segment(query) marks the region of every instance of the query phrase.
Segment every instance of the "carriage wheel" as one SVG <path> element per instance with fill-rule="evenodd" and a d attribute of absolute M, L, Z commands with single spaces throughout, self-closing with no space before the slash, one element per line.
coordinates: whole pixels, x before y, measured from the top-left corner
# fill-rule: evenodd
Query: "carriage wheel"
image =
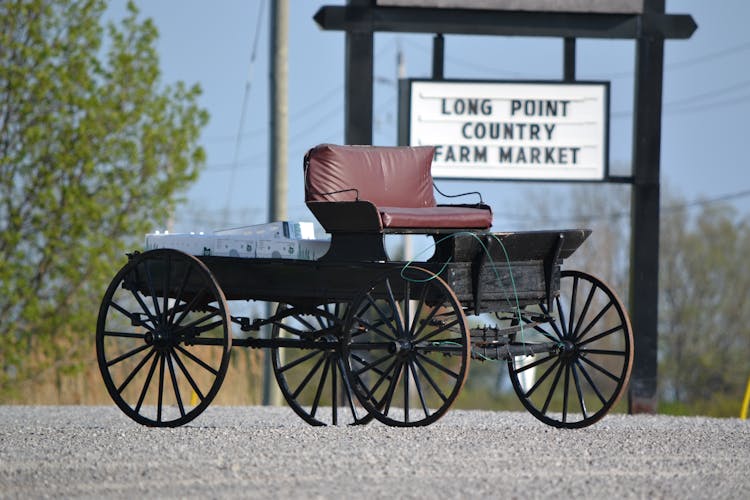
<path fill-rule="evenodd" d="M 227 371 L 231 346 L 228 308 L 223 294 L 208 268 L 196 258 L 175 250 L 159 249 L 136 255 L 120 270 L 111 283 L 102 301 L 97 325 L 96 342 L 98 364 L 109 394 L 120 409 L 135 421 L 148 426 L 174 427 L 187 423 L 200 414 L 212 401 L 219 389 Z"/>
<path fill-rule="evenodd" d="M 554 427 L 577 428 L 590 425 L 601 419 L 619 400 L 629 380 L 633 359 L 633 342 L 630 321 L 620 300 L 608 286 L 597 278 L 579 271 L 562 271 L 560 283 L 560 296 L 556 298 L 551 312 L 544 304 L 539 306 L 543 314 L 549 314 L 552 318 L 549 323 L 534 326 L 515 335 L 515 344 L 555 344 L 551 352 L 530 357 L 522 356 L 511 357 L 508 362 L 510 376 L 514 389 L 525 407 L 538 419 Z"/>
<path fill-rule="evenodd" d="M 347 304 L 334 303 L 316 306 L 313 310 L 296 311 L 289 305 L 279 304 L 276 315 L 283 318 L 273 323 L 272 338 L 278 341 L 278 347 L 272 348 L 272 361 L 275 376 L 281 391 L 288 404 L 303 420 L 314 426 L 368 423 L 372 418 L 354 396 L 345 373 L 344 360 L 341 354 L 341 332 Z"/>
<path fill-rule="evenodd" d="M 470 345 L 466 317 L 456 296 L 444 281 L 432 273 L 420 268 L 407 268 L 390 272 L 364 291 L 352 304 L 348 314 L 344 334 L 344 346 L 347 358 L 346 369 L 355 393 L 362 404 L 379 421 L 392 426 L 418 426 L 427 425 L 439 419 L 450 407 L 460 392 L 468 372 Z"/>

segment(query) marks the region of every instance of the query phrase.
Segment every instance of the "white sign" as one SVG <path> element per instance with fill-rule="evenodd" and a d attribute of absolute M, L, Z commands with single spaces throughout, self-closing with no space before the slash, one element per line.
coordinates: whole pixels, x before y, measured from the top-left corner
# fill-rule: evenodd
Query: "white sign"
<path fill-rule="evenodd" d="M 582 83 L 435 81 L 408 81 L 410 89 L 409 145 L 434 145 L 436 149 L 432 170 L 433 177 L 547 180 L 603 180 L 607 171 L 608 149 L 608 82 Z"/>

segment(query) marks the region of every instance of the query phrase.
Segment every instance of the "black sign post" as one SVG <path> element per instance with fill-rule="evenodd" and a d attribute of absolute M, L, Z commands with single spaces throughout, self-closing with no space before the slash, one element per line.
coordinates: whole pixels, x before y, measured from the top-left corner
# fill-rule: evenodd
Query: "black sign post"
<path fill-rule="evenodd" d="M 635 341 L 635 360 L 630 384 L 629 407 L 631 413 L 655 413 L 657 409 L 657 328 L 661 118 L 664 39 L 689 39 L 697 27 L 690 14 L 665 14 L 665 0 L 589 0 L 585 2 L 567 2 L 559 0 L 536 0 L 526 3 L 526 11 L 503 9 L 504 0 L 467 0 L 454 2 L 456 8 L 438 8 L 436 0 L 349 0 L 345 6 L 323 6 L 313 17 L 322 29 L 346 31 L 346 70 L 345 139 L 348 144 L 370 144 L 372 140 L 373 106 L 373 34 L 380 31 L 435 34 L 433 61 L 434 78 L 442 78 L 443 34 L 474 34 L 505 36 L 535 36 L 558 37 L 564 39 L 564 59 L 563 76 L 566 81 L 575 81 L 575 39 L 580 38 L 631 39 L 636 41 L 635 93 L 633 131 L 633 177 L 618 180 L 632 183 L 632 234 L 630 308 Z"/>

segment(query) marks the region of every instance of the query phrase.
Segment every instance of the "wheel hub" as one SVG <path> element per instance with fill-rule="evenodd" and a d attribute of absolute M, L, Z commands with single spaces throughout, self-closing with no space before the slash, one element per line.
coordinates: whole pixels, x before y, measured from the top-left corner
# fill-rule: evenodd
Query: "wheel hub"
<path fill-rule="evenodd" d="M 560 356 L 565 359 L 569 359 L 577 356 L 578 348 L 576 344 L 569 340 L 564 340 L 560 346 Z"/>
<path fill-rule="evenodd" d="M 156 349 L 162 352 L 170 349 L 176 345 L 174 337 L 170 332 L 161 329 L 157 329 L 152 332 L 148 332 L 145 337 L 146 343 L 153 346 Z"/>

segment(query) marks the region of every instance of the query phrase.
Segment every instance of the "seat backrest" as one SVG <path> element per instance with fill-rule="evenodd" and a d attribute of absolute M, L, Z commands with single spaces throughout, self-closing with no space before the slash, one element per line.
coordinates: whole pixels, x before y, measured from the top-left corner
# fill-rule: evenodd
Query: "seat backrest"
<path fill-rule="evenodd" d="M 330 201 L 368 201 L 377 206 L 413 208 L 436 206 L 430 169 L 435 149 L 430 146 L 408 147 L 361 146 L 346 146 L 327 144 L 321 144 L 311 149 L 305 157 L 305 202 Z"/>

